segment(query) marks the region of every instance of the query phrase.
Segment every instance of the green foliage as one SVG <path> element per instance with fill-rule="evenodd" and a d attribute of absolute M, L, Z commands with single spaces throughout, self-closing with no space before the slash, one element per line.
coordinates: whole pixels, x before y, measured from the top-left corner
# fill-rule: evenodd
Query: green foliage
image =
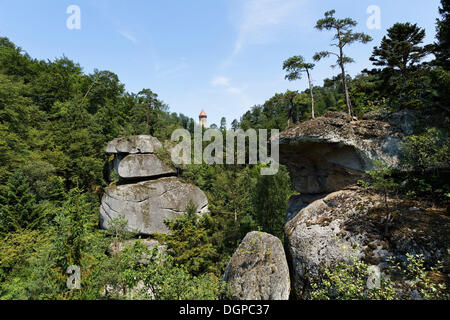
<path fill-rule="evenodd" d="M 339 52 L 323 51 L 316 53 L 313 57 L 315 61 L 319 61 L 332 55 L 337 57 L 337 61 L 335 66 L 339 66 L 341 69 L 341 79 L 343 82 L 348 115 L 352 116 L 352 106 L 349 93 L 345 68 L 346 64 L 354 62 L 354 60 L 348 56 L 345 55 L 343 51 L 344 47 L 356 42 L 367 43 L 373 40 L 368 34 L 354 32 L 353 29 L 357 24 L 354 20 L 350 18 L 338 19 L 334 18 L 335 10 L 325 12 L 325 18 L 317 20 L 315 28 L 321 31 L 324 30 L 331 30 L 335 32 L 333 40 L 337 40 L 329 45 L 339 48 Z"/>
<path fill-rule="evenodd" d="M 287 76 L 286 74 L 285 78 L 290 81 L 295 80 L 300 80 L 302 77 L 302 73 L 313 69 L 315 65 L 311 63 L 307 63 L 305 62 L 303 57 L 301 56 L 294 56 L 284 61 L 283 66 L 283 70 L 287 71 Z"/>
<path fill-rule="evenodd" d="M 32 229 L 36 228 L 40 221 L 42 209 L 38 205 L 35 197 L 31 192 L 30 186 L 25 176 L 21 173 L 16 173 L 10 177 L 0 196 L 0 234 L 5 234 L 11 232 L 16 232 L 23 229 Z"/>
<path fill-rule="evenodd" d="M 444 131 L 437 128 L 429 128 L 423 134 L 409 136 L 404 139 L 402 143 L 402 158 L 401 156 L 402 163 L 405 167 L 417 169 L 423 171 L 450 167 L 450 141 L 448 136 Z"/>
<path fill-rule="evenodd" d="M 160 256 L 157 249 L 150 250 L 142 243 L 138 241 L 132 246 L 126 247 L 120 252 L 116 254 L 108 260 L 100 268 L 104 276 L 101 282 L 106 290 L 106 298 L 125 299 L 181 300 L 185 299 L 196 300 L 214 300 L 228 296 L 228 289 L 225 283 L 219 278 L 210 273 L 205 273 L 198 276 L 192 276 L 185 266 L 176 265 L 171 257 L 164 256 Z M 146 257 L 147 264 L 141 264 L 142 256 Z"/>
<path fill-rule="evenodd" d="M 197 276 L 206 272 L 220 274 L 224 266 L 223 258 L 220 254 L 219 249 L 213 245 L 211 229 L 207 227 L 211 222 L 211 217 L 207 216 L 201 217 L 196 214 L 196 208 L 187 206 L 188 214 L 181 216 L 175 220 L 165 221 L 171 232 L 170 236 L 166 234 L 161 234 L 157 236 L 159 240 L 167 245 L 167 251 L 173 258 L 174 263 L 178 265 L 183 265 L 189 273 Z"/>
<path fill-rule="evenodd" d="M 380 273 L 379 283 L 376 285 L 367 285 L 372 282 L 371 274 L 373 274 L 367 264 L 355 258 L 352 264 L 340 263 L 334 268 L 325 270 L 323 278 L 315 282 L 311 283 L 311 290 L 308 298 L 316 300 L 399 300 L 411 300 L 419 294 L 422 299 L 431 300 L 445 300 L 449 298 L 448 292 L 445 283 L 438 283 L 432 279 L 432 274 L 442 270 L 442 265 L 440 262 L 429 270 L 425 268 L 423 255 L 406 254 L 406 259 L 403 263 L 391 258 L 390 265 L 385 271 L 387 273 Z"/>
<path fill-rule="evenodd" d="M 400 73 L 404 73 L 409 69 L 413 68 L 424 58 L 430 53 L 430 46 L 421 46 L 421 45 L 425 37 L 425 30 L 418 27 L 417 24 L 405 23 L 397 23 L 387 30 L 387 35 L 383 37 L 380 46 L 374 48 L 373 53 L 370 59 L 374 65 L 386 68 L 389 72 L 400 71 Z"/>
<path fill-rule="evenodd" d="M 373 165 L 375 165 L 373 169 L 365 172 L 369 176 L 369 180 L 365 182 L 361 182 L 364 187 L 372 187 L 381 192 L 386 193 L 393 192 L 398 186 L 392 177 L 393 173 L 392 169 L 388 168 L 387 164 L 380 161 L 375 160 Z"/>
<path fill-rule="evenodd" d="M 430 268 L 430 270 L 426 270 L 424 260 L 423 254 L 415 255 L 407 253 L 406 256 L 406 261 L 397 261 L 392 258 L 390 260 L 391 264 L 390 271 L 393 273 L 398 273 L 408 280 L 404 282 L 406 286 L 403 290 L 401 299 L 407 299 L 411 297 L 411 293 L 415 291 L 419 293 L 422 298 L 428 300 L 448 300 L 450 297 L 445 283 L 437 283 L 433 281 L 431 275 L 440 271 L 443 269 L 442 263 L 438 262 L 436 266 Z"/>
<path fill-rule="evenodd" d="M 436 64 L 442 66 L 446 71 L 450 70 L 450 7 L 450 0 L 441 0 L 441 7 L 439 8 L 439 12 L 442 16 L 441 20 L 437 19 L 437 35 L 436 37 L 438 41 L 435 48 L 434 52 L 436 56 Z"/>
<path fill-rule="evenodd" d="M 395 298 L 395 291 L 392 282 L 386 277 L 381 275 L 379 287 L 375 286 L 371 288 L 367 285 L 371 274 L 369 266 L 363 262 L 355 258 L 352 264 L 340 263 L 333 269 L 326 269 L 324 273 L 324 278 L 311 284 L 311 290 L 309 299 L 318 300 L 391 300 Z"/>
<path fill-rule="evenodd" d="M 285 167 L 281 167 L 279 171 L 276 175 L 259 176 L 257 180 L 253 197 L 253 202 L 255 213 L 255 220 L 260 227 L 262 231 L 275 235 L 283 241 L 285 217 L 289 198 L 292 194 L 290 186 L 290 177 Z"/>
<path fill-rule="evenodd" d="M 117 244 L 134 235 L 126 232 L 126 222 L 120 218 L 113 221 L 110 231 L 98 231 L 98 214 L 99 198 L 109 178 L 106 173 L 108 160 L 103 151 L 108 141 L 119 136 L 151 134 L 163 141 L 169 138 L 174 129 L 183 128 L 193 132 L 195 121 L 183 114 L 169 113 L 167 105 L 150 89 L 143 89 L 137 94 L 127 92 L 115 73 L 105 70 L 84 74 L 80 65 L 63 56 L 52 61 L 35 60 L 5 37 L 0 40 L 0 299 L 125 299 L 140 297 L 149 298 L 149 288 L 154 299 L 214 299 L 227 297 L 227 288 L 220 279 L 229 258 L 247 232 L 257 230 L 269 232 L 283 239 L 283 227 L 288 197 L 292 192 L 289 185 L 289 177 L 284 166 L 276 176 L 260 176 L 261 165 L 189 165 L 181 177 L 198 185 L 208 196 L 210 213 L 199 217 L 192 202 L 185 208 L 188 214 L 167 223 L 173 234 L 157 236 L 167 247 L 168 256 L 163 259 L 139 242 L 115 254 L 110 251 L 111 242 Z M 311 119 L 313 96 L 315 115 L 348 109 L 351 100 L 354 114 L 360 116 L 367 112 L 380 109 L 394 111 L 407 107 L 419 110 L 438 119 L 436 126 L 425 122 L 423 132 L 406 138 L 403 144 L 403 165 L 413 169 L 400 189 L 413 196 L 437 195 L 440 202 L 450 194 L 448 184 L 439 169 L 449 165 L 448 125 L 445 121 L 448 110 L 450 73 L 448 69 L 448 0 L 442 0 L 434 60 L 424 64 L 421 59 L 428 53 L 431 47 L 421 45 L 423 30 L 412 24 L 397 24 L 391 27 L 372 58 L 383 69 L 358 75 L 353 79 L 345 73 L 344 66 L 354 60 L 344 54 L 343 48 L 352 43 L 370 41 L 370 36 L 353 32 L 356 22 L 351 19 L 335 19 L 333 10 L 316 24 L 317 30 L 335 30 L 334 44 L 340 52 L 323 51 L 316 54 L 317 60 L 335 54 L 342 73 L 302 92 L 288 91 L 276 94 L 262 105 L 258 105 L 230 124 L 233 129 L 286 129 L 288 125 Z M 361 286 L 367 274 L 364 265 L 338 267 L 337 274 L 327 273 L 328 284 L 319 288 L 319 297 L 344 298 L 391 298 L 389 284 L 380 292 L 365 292 Z M 376 168 L 369 174 L 370 186 L 386 194 L 397 189 L 394 172 L 384 167 Z M 284 63 L 288 81 L 298 79 L 304 71 L 308 72 L 313 66 L 297 55 Z M 66 288 L 67 266 L 78 264 L 82 271 L 82 289 L 70 291 Z M 417 285 L 425 284 L 428 289 L 420 293 L 425 297 L 442 298 L 423 273 L 416 272 Z M 159 151 L 158 155 L 168 163 L 168 152 Z M 227 123 L 224 117 L 219 126 L 225 132 Z M 141 263 L 144 255 L 149 264 Z"/>

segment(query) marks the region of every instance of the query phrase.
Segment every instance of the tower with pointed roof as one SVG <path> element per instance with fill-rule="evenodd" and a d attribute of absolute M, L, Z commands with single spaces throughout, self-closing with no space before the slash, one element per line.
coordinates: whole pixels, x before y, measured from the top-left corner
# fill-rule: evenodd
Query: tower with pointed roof
<path fill-rule="evenodd" d="M 207 127 L 207 117 L 206 113 L 203 108 L 199 116 L 199 122 L 202 127 L 205 128 Z"/>

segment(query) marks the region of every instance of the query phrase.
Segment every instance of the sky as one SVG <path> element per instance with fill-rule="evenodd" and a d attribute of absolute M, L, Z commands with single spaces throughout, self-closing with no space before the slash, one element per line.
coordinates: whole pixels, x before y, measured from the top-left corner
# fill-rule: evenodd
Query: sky
<path fill-rule="evenodd" d="M 397 22 L 414 22 L 427 31 L 426 44 L 434 41 L 436 21 L 440 0 L 231 0 L 39 0 L 0 0 L 0 36 L 6 36 L 34 58 L 52 60 L 64 55 L 81 65 L 85 73 L 91 73 L 95 69 L 111 71 L 117 74 L 128 91 L 136 93 L 145 88 L 150 88 L 167 104 L 172 112 L 182 113 L 197 120 L 201 109 L 205 109 L 209 123 L 219 124 L 221 117 L 225 116 L 229 125 L 233 119 L 238 119 L 254 105 L 262 104 L 276 93 L 292 90 L 305 90 L 308 84 L 306 79 L 292 82 L 285 80 L 282 68 L 283 61 L 294 55 L 301 55 L 310 61 L 315 52 L 329 49 L 332 32 L 314 30 L 315 22 L 322 17 L 325 11 L 335 9 L 337 18 L 351 17 L 359 23 L 355 30 L 369 34 L 374 40 L 368 44 L 355 44 L 347 48 L 346 54 L 354 58 L 356 62 L 348 66 L 348 73 L 353 76 L 370 65 L 369 59 L 373 47 L 379 44 L 387 29 Z M 335 62 L 330 59 L 318 62 L 312 74 L 314 85 L 321 85 L 324 79 L 337 75 L 338 70 L 329 67 Z M 80 28 L 74 28 L 73 10 L 68 10 L 73 5 L 78 6 L 80 13 Z M 380 27 L 373 24 L 374 11 L 367 12 L 370 6 L 379 7 Z"/>

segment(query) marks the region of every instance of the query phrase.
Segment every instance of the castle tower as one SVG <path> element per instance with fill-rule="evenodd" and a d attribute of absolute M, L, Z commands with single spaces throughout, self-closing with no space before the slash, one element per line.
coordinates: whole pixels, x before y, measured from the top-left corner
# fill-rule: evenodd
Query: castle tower
<path fill-rule="evenodd" d="M 202 108 L 202 110 L 199 116 L 199 122 L 202 127 L 205 128 L 207 127 L 207 116 L 204 110 Z"/>

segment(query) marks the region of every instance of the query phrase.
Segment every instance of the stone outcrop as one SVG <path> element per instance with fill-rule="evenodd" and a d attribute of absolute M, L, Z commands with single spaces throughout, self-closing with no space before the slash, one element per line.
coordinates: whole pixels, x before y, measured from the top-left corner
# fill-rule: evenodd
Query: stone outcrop
<path fill-rule="evenodd" d="M 290 128 L 279 135 L 280 141 L 280 162 L 288 167 L 294 187 L 297 191 L 306 194 L 317 194 L 334 192 L 353 184 L 363 177 L 365 171 L 373 168 L 373 160 L 380 160 L 392 167 L 397 167 L 400 148 L 399 143 L 405 134 L 400 126 L 377 120 L 365 120 L 353 121 L 345 114 L 334 112 L 329 112 L 323 116 L 300 124 Z"/>
<path fill-rule="evenodd" d="M 103 228 L 108 228 L 110 220 L 123 215 L 128 222 L 128 230 L 142 234 L 149 235 L 156 232 L 167 232 L 168 230 L 164 223 L 164 219 L 173 219 L 185 213 L 185 209 L 191 199 L 195 205 L 198 213 L 203 213 L 207 208 L 208 201 L 204 193 L 197 187 L 191 184 L 181 182 L 177 177 L 170 177 L 147 181 L 132 184 L 112 186 L 105 189 L 100 210 L 100 223 Z"/>
<path fill-rule="evenodd" d="M 348 190 L 341 190 L 313 202 L 301 211 L 285 225 L 285 231 L 286 245 L 293 276 L 292 280 L 294 291 L 298 297 L 302 297 L 308 290 L 309 283 L 318 279 L 323 273 L 326 268 L 332 268 L 340 262 L 351 263 L 356 258 L 364 261 L 368 264 L 382 270 L 386 268 L 389 256 L 401 261 L 406 261 L 406 254 L 423 254 L 427 264 L 432 265 L 438 260 L 444 261 L 449 268 L 449 258 L 450 236 L 448 232 L 450 225 L 450 221 L 444 210 L 440 211 L 423 205 L 419 203 L 389 199 L 393 219 L 389 227 L 387 236 L 384 234 L 386 213 L 382 196 L 357 188 Z"/>
<path fill-rule="evenodd" d="M 450 221 L 445 208 L 438 209 L 416 201 L 388 197 L 389 209 L 392 219 L 388 219 L 383 196 L 358 187 L 356 182 L 364 177 L 364 172 L 373 168 L 373 160 L 379 160 L 394 168 L 399 166 L 400 142 L 404 137 L 413 133 L 416 116 L 407 109 L 396 113 L 378 112 L 366 114 L 362 120 L 355 120 L 342 113 L 330 112 L 319 118 L 305 122 L 290 128 L 280 134 L 280 162 L 288 167 L 294 187 L 300 194 L 293 196 L 289 201 L 286 218 L 285 233 L 285 247 L 290 268 L 293 294 L 298 298 L 307 297 L 312 283 L 324 276 L 326 269 L 332 270 L 340 262 L 351 263 L 356 259 L 363 261 L 370 266 L 371 270 L 385 272 L 391 259 L 404 262 L 407 260 L 406 254 L 423 254 L 426 266 L 435 266 L 438 260 L 443 261 L 445 270 L 450 270 L 450 237 L 449 233 Z M 400 290 L 405 287 L 402 283 L 405 279 L 397 278 L 393 280 Z M 442 278 L 449 280 L 447 274 L 441 274 Z"/>
<path fill-rule="evenodd" d="M 131 154 L 119 159 L 115 167 L 120 178 L 123 179 L 143 179 L 167 175 L 171 175 L 176 174 L 176 170 L 170 165 L 161 160 L 157 155 L 153 154 Z"/>
<path fill-rule="evenodd" d="M 133 136 L 127 137 L 117 138 L 109 142 L 105 150 L 106 153 L 115 154 L 123 153 L 128 154 L 135 154 L 139 153 L 143 154 L 148 153 L 156 153 L 162 146 L 161 142 L 156 138 L 151 136 L 145 135 L 141 135 L 137 136 Z"/>
<path fill-rule="evenodd" d="M 246 235 L 239 247 L 232 257 L 226 269 L 224 276 L 224 280 L 230 284 L 232 292 L 233 299 L 242 300 L 285 300 L 289 299 L 290 287 L 289 271 L 282 243 L 279 239 L 269 234 L 260 232 L 251 232 Z"/>
<path fill-rule="evenodd" d="M 154 137 L 141 135 L 124 138 L 117 138 L 110 142 L 106 148 L 105 152 L 115 155 L 110 168 L 116 171 L 120 180 L 118 185 L 112 185 L 106 188 L 102 200 L 100 210 L 100 227 L 107 229 L 111 227 L 111 220 L 122 217 L 127 221 L 127 230 L 145 235 L 150 235 L 156 232 L 169 232 L 164 222 L 167 219 L 172 219 L 184 214 L 186 208 L 191 200 L 196 207 L 198 215 L 208 211 L 208 201 L 206 196 L 199 188 L 192 184 L 184 182 L 174 176 L 177 172 L 170 163 L 161 159 L 156 153 L 164 146 Z"/>

